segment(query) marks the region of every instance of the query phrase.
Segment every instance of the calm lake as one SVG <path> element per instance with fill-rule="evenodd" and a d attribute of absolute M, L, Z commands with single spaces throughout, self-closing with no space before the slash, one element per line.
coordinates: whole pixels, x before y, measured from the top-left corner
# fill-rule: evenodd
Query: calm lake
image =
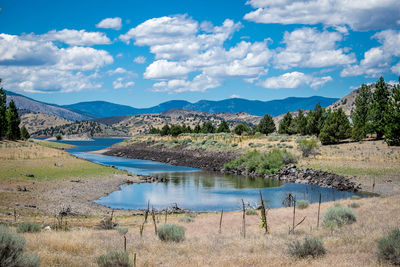
<path fill-rule="evenodd" d="M 106 148 L 123 140 L 115 139 L 95 138 L 94 141 L 57 141 L 74 145 L 75 147 L 67 150 L 70 154 L 107 166 L 114 166 L 119 169 L 127 171 L 134 174 L 149 175 L 169 178 L 166 183 L 150 183 L 123 185 L 120 190 L 112 193 L 95 201 L 96 203 L 116 209 L 146 209 L 148 200 L 155 209 L 162 209 L 176 204 L 181 208 L 185 208 L 194 211 L 220 211 L 223 207 L 225 211 L 241 210 L 241 199 L 255 207 L 259 202 L 259 192 L 261 191 L 270 208 L 278 208 L 283 206 L 282 202 L 289 192 L 295 195 L 297 200 L 305 199 L 311 202 L 318 202 L 319 192 L 322 196 L 322 201 L 330 201 L 352 197 L 354 193 L 335 190 L 316 186 L 290 183 L 283 183 L 279 181 L 260 178 L 256 178 L 207 172 L 197 169 L 181 166 L 175 166 L 153 161 L 123 158 L 91 154 L 87 152 Z"/>

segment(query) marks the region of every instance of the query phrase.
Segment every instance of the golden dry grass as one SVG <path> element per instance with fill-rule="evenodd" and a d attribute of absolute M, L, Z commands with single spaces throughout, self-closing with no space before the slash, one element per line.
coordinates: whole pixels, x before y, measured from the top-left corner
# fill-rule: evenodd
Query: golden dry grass
<path fill-rule="evenodd" d="M 154 233 L 153 225 L 149 222 L 145 227 L 143 238 L 139 236 L 139 226 L 144 218 L 140 216 L 117 217 L 117 222 L 130 228 L 127 235 L 128 243 L 128 251 L 131 255 L 137 253 L 137 266 L 293 266 L 374 266 L 379 265 L 376 255 L 376 240 L 387 233 L 391 228 L 399 226 L 400 216 L 399 195 L 385 198 L 372 198 L 357 200 L 361 207 L 353 210 L 357 217 L 357 222 L 351 225 L 332 230 L 321 227 L 316 230 L 317 204 L 310 205 L 307 209 L 297 211 L 297 221 L 306 216 L 305 222 L 298 227 L 295 235 L 288 235 L 288 228 L 291 223 L 292 215 L 292 208 L 286 208 L 270 210 L 268 217 L 271 233 L 266 236 L 259 226 L 260 222 L 259 216 L 246 216 L 246 239 L 241 236 L 241 222 L 242 214 L 238 212 L 225 213 L 223 219 L 222 234 L 218 234 L 219 214 L 211 213 L 198 215 L 192 223 L 182 223 L 178 219 L 182 215 L 169 217 L 167 222 L 182 225 L 186 228 L 186 240 L 180 243 L 168 243 L 160 241 Z M 43 266 L 96 266 L 96 258 L 110 250 L 123 249 L 123 238 L 114 230 L 98 230 L 91 228 L 75 228 L 68 232 L 43 232 L 35 234 L 23 234 L 27 241 L 28 250 L 36 252 L 41 256 Z M 308 235 L 316 236 L 321 239 L 328 253 L 324 256 L 319 258 L 297 259 L 289 256 L 287 252 L 287 243 L 293 240 L 302 239 Z M 323 203 L 321 208 L 322 214 L 333 203 Z M 355 200 L 340 201 L 343 205 L 347 205 Z M 89 218 L 87 224 L 92 224 L 97 218 Z M 164 222 L 164 216 L 160 216 L 159 225 Z M 85 226 L 85 219 L 80 222 Z"/>

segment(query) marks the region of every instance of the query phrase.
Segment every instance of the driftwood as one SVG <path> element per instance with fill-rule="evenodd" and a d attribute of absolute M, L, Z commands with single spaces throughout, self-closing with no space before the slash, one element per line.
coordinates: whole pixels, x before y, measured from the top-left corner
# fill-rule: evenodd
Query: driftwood
<path fill-rule="evenodd" d="M 221 213 L 219 227 L 219 232 L 221 235 L 222 229 L 222 222 L 223 214 L 223 210 L 222 208 Z"/>
<path fill-rule="evenodd" d="M 243 213 L 242 226 L 242 230 L 243 236 L 244 238 L 246 237 L 246 233 L 245 218 L 245 205 L 243 199 L 242 200 Z"/>

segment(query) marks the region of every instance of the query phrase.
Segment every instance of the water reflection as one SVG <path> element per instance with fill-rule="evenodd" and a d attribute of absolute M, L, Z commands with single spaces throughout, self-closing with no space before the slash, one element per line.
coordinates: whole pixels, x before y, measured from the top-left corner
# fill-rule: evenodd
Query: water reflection
<path fill-rule="evenodd" d="M 317 186 L 298 184 L 284 184 L 275 180 L 248 177 L 205 172 L 197 169 L 181 166 L 175 166 L 152 161 L 122 158 L 92 154 L 86 152 L 105 148 L 115 143 L 122 141 L 122 139 L 96 139 L 92 141 L 62 141 L 77 146 L 68 150 L 69 153 L 102 165 L 111 166 L 137 174 L 164 177 L 169 180 L 164 183 L 151 183 L 127 185 L 121 187 L 121 189 L 99 199 L 95 202 L 112 208 L 129 209 L 145 209 L 148 200 L 154 208 L 161 209 L 176 204 L 180 207 L 196 211 L 220 211 L 223 207 L 225 211 L 239 210 L 241 206 L 241 199 L 255 207 L 259 202 L 259 191 L 261 191 L 270 208 L 282 207 L 282 201 L 291 192 L 297 200 L 306 199 L 312 203 L 317 202 L 320 192 L 324 201 L 332 201 L 338 199 L 351 197 L 354 193 L 338 191 L 333 189 L 323 188 Z"/>

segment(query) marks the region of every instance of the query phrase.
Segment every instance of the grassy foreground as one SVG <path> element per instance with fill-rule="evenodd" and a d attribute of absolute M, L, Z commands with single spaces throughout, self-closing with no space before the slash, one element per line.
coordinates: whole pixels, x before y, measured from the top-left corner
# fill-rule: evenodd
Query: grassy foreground
<path fill-rule="evenodd" d="M 151 220 L 146 224 L 142 239 L 139 234 L 139 226 L 143 221 L 143 216 L 123 216 L 115 218 L 120 225 L 129 227 L 127 251 L 133 256 L 133 252 L 137 254 L 137 266 L 267 266 L 271 265 L 276 266 L 375 266 L 379 265 L 376 255 L 377 248 L 376 241 L 394 227 L 399 226 L 400 216 L 399 195 L 385 198 L 374 198 L 340 201 L 344 206 L 355 201 L 361 206 L 354 210 L 357 217 L 357 222 L 340 228 L 332 229 L 321 227 L 316 230 L 317 218 L 317 204 L 312 204 L 307 209 L 297 211 L 297 221 L 306 216 L 305 222 L 298 227 L 294 235 L 288 235 L 288 228 L 291 224 L 292 216 L 292 208 L 285 208 L 270 210 L 268 214 L 268 221 L 271 233 L 266 236 L 260 226 L 260 216 L 246 216 L 246 239 L 241 235 L 242 216 L 240 212 L 224 213 L 222 224 L 222 234 L 218 233 L 220 214 L 212 213 L 198 215 L 193 222 L 186 223 L 178 219 L 184 215 L 168 216 L 168 223 L 175 223 L 186 228 L 185 240 L 180 243 L 169 243 L 160 241 L 155 234 Z M 28 250 L 39 253 L 43 266 L 96 266 L 96 258 L 110 250 L 123 250 L 123 238 L 116 230 L 98 230 L 84 226 L 99 222 L 100 218 L 81 219 L 79 223 L 83 228 L 75 227 L 69 232 L 55 232 L 27 233 L 22 236 L 26 237 Z M 314 236 L 320 238 L 328 252 L 324 257 L 299 259 L 287 255 L 287 243 L 294 240 L 301 240 L 306 236 Z M 321 222 L 322 215 L 333 203 L 323 203 L 321 209 Z M 157 219 L 159 226 L 164 223 L 164 215 Z"/>

